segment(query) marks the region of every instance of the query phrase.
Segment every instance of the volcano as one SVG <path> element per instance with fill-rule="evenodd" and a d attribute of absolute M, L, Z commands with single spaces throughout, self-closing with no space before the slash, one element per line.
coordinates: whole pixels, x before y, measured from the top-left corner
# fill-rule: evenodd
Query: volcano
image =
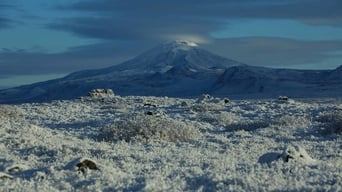
<path fill-rule="evenodd" d="M 129 95 L 150 96 L 193 97 L 206 93 L 234 98 L 258 98 L 273 97 L 277 95 L 288 95 L 294 97 L 334 97 L 342 95 L 342 71 L 340 67 L 335 70 L 308 70 L 276 69 L 252 66 L 216 55 L 200 48 L 196 43 L 179 40 L 165 43 L 157 46 L 128 61 L 102 69 L 90 70 L 86 70 L 73 73 L 63 78 L 7 89 L 0 91 L 0 103 L 48 102 L 47 101 L 63 99 L 74 99 L 87 94 L 90 90 L 99 88 L 106 89 L 111 89 L 117 94 L 125 96 Z"/>
<path fill-rule="evenodd" d="M 73 73 L 63 78 L 13 88 L 0 91 L 0 103 L 40 102 L 61 99 L 71 99 L 79 97 L 86 94 L 93 89 L 100 88 L 113 89 L 117 94 L 124 95 L 134 95 L 173 96 L 194 96 L 206 92 L 216 80 L 216 78 L 224 73 L 225 69 L 234 66 L 245 65 L 239 62 L 221 57 L 199 48 L 197 44 L 192 42 L 179 40 L 165 43 L 157 46 L 128 61 L 107 68 L 92 70 L 86 70 Z"/>

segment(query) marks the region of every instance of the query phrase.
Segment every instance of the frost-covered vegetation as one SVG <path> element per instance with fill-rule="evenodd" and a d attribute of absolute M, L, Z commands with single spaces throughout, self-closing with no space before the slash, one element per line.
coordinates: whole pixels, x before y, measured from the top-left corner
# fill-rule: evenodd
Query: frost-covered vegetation
<path fill-rule="evenodd" d="M 23 114 L 20 109 L 14 106 L 8 105 L 0 105 L 0 117 L 5 118 L 11 118 L 23 116 Z"/>
<path fill-rule="evenodd" d="M 50 103 L 11 105 L 0 105 L 0 191 L 342 191 L 342 175 L 341 100 L 336 99 L 279 101 L 277 97 L 273 100 L 249 100 L 233 101 L 210 97 L 190 99 L 151 97 L 121 97 L 111 93 L 110 97 L 97 93 L 74 101 L 54 101 Z"/>
<path fill-rule="evenodd" d="M 152 112 L 151 114 L 147 113 L 149 114 L 138 115 L 125 119 L 121 122 L 119 122 L 114 125 L 107 126 L 100 131 L 100 138 L 101 136 L 107 141 L 116 141 L 123 140 L 127 142 L 134 141 L 143 141 L 147 142 L 152 140 L 161 141 L 171 141 L 173 142 L 178 141 L 182 142 L 191 140 L 196 139 L 199 135 L 199 131 L 192 124 L 173 119 L 169 117 L 165 116 L 161 117 L 155 117 Z"/>
<path fill-rule="evenodd" d="M 342 109 L 338 110 L 340 111 L 330 112 L 325 112 L 321 113 L 319 117 L 319 121 L 323 123 L 323 125 L 322 129 L 325 133 L 332 134 L 341 134 L 342 132 Z"/>

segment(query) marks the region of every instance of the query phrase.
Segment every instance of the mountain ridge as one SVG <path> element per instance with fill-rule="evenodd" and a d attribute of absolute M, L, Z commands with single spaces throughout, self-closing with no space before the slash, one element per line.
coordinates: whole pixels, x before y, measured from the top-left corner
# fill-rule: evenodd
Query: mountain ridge
<path fill-rule="evenodd" d="M 325 97 L 330 96 L 334 97 L 342 95 L 342 66 L 334 70 L 312 70 L 278 69 L 247 65 L 242 63 L 213 54 L 200 48 L 196 43 L 185 41 L 174 41 L 159 45 L 131 59 L 120 64 L 101 69 L 77 71 L 61 78 L 13 88 L 10 89 L 0 90 L 0 103 L 44 102 L 59 99 L 72 99 L 77 98 L 86 94 L 92 89 L 102 88 L 113 89 L 115 93 L 122 95 L 190 97 L 207 93 L 215 95 L 222 95 L 234 98 L 267 98 L 282 95 L 288 95 L 294 97 Z"/>

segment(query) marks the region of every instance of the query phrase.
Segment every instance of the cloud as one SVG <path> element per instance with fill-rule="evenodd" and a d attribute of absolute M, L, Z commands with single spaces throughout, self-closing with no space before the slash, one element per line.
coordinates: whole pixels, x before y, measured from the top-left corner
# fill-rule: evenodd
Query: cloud
<path fill-rule="evenodd" d="M 112 42 L 108 43 L 102 43 L 73 47 L 62 53 L 47 53 L 38 49 L 29 49 L 31 50 L 19 49 L 15 50 L 6 48 L 0 49 L 0 89 L 30 83 L 61 77 L 72 72 L 88 69 L 102 68 L 118 64 L 135 56 L 144 51 L 151 46 L 148 42 L 141 42 L 133 44 L 129 42 Z"/>
<path fill-rule="evenodd" d="M 127 0 L 118 0 L 114 1 L 108 0 L 90 1 L 80 1 L 68 7 L 75 10 L 100 13 L 111 14 L 113 13 L 120 16 L 126 15 L 141 16 L 166 16 L 175 15 L 201 17 L 230 17 L 274 18 L 315 18 L 319 17 L 330 18 L 334 18 L 337 16 L 341 16 L 340 8 L 342 4 L 341 0 L 285 0 L 281 1 L 267 0 L 261 0 L 257 1 L 253 0 L 222 0 L 210 1 L 204 0 L 170 1 L 160 0 L 162 1 L 148 0 L 143 1 Z"/>
<path fill-rule="evenodd" d="M 119 18 L 112 16 L 95 17 L 91 16 L 84 16 L 86 17 L 68 18 L 48 25 L 49 28 L 65 31 L 68 31 L 80 36 L 92 38 L 116 40 L 137 40 L 142 39 L 159 40 L 164 40 L 174 35 L 180 35 L 207 36 L 211 30 L 217 30 L 221 28 L 218 22 L 207 21 L 203 20 L 200 21 L 189 18 L 181 18 L 175 17 L 166 19 L 158 16 L 154 18 L 146 17 L 134 17 L 128 16 L 123 18 Z"/>
<path fill-rule="evenodd" d="M 300 21 L 302 22 L 309 25 L 321 25 L 337 27 L 342 27 L 342 17 L 338 17 L 334 18 L 318 18 L 304 19 Z"/>
<path fill-rule="evenodd" d="M 230 38 L 214 40 L 213 44 L 205 44 L 204 47 L 223 56 L 228 57 L 252 65 L 282 68 L 303 68 L 307 69 L 320 68 L 335 68 L 340 65 L 342 65 L 342 41 L 303 41 L 283 38 L 269 37 L 244 37 L 240 38 Z"/>
<path fill-rule="evenodd" d="M 22 50 L 24 49 L 17 50 L 3 49 L 0 52 L 0 76 L 27 75 L 59 74 L 64 73 L 70 73 L 76 71 L 87 69 L 101 68 L 117 64 L 134 56 L 144 48 L 138 45 L 136 47 L 126 43 L 115 44 L 111 43 L 99 43 L 95 44 L 71 48 L 64 52 L 60 53 L 33 52 L 29 50 Z"/>
<path fill-rule="evenodd" d="M 11 21 L 9 19 L 2 17 L 0 17 L 0 29 L 9 28 L 10 26 Z"/>
<path fill-rule="evenodd" d="M 342 1 L 338 0 L 286 0 L 282 1 L 266 0 L 254 1 L 256 0 L 219 0 L 213 1 L 201 0 L 173 1 L 159 0 L 161 1 L 149 0 L 140 1 L 132 0 L 84 0 L 56 7 L 60 10 L 65 11 L 66 15 L 71 12 L 78 12 L 77 16 L 67 16 L 64 18 L 55 20 L 45 25 L 50 29 L 70 32 L 81 37 L 111 40 L 137 41 L 142 39 L 155 42 L 159 42 L 182 37 L 195 37 L 204 41 L 208 41 L 211 37 L 211 32 L 226 30 L 228 22 L 238 19 L 283 19 L 296 20 L 308 25 L 329 25 L 337 27 L 341 27 L 342 12 L 339 10 L 342 5 Z"/>
<path fill-rule="evenodd" d="M 2 29 L 11 27 L 11 24 L 13 21 L 7 17 L 3 15 L 4 12 L 10 8 L 11 8 L 13 7 L 7 4 L 4 4 L 7 2 L 3 1 L 0 1 L 0 30 Z"/>

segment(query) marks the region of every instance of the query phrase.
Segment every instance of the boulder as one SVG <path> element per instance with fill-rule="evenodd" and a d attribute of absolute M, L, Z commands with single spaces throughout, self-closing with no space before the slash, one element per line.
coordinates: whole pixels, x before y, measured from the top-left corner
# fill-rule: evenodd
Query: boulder
<path fill-rule="evenodd" d="M 100 170 L 99 167 L 95 161 L 88 158 L 77 158 L 77 159 L 70 161 L 65 167 L 65 169 L 73 170 L 75 171 L 82 172 L 83 174 L 87 172 L 89 170 Z"/>
<path fill-rule="evenodd" d="M 295 163 L 308 164 L 312 164 L 316 162 L 316 160 L 310 157 L 308 153 L 305 150 L 305 149 L 298 145 L 294 144 L 291 144 L 286 147 L 285 148 L 282 153 L 272 152 L 270 152 L 266 153 L 260 157 L 259 156 L 258 162 L 262 164 L 269 164 L 275 161 L 281 160 L 285 163 Z"/>
<path fill-rule="evenodd" d="M 317 160 L 315 160 L 309 156 L 305 149 L 298 145 L 288 145 L 283 151 L 280 157 L 284 162 L 298 162 L 306 164 L 310 164 L 315 162 Z"/>

